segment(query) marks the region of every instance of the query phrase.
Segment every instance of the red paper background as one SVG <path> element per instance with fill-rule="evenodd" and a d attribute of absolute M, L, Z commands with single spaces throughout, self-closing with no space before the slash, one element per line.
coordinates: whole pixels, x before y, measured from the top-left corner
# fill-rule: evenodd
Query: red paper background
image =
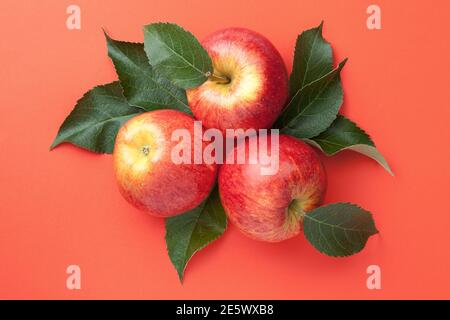
<path fill-rule="evenodd" d="M 0 298 L 349 298 L 449 298 L 450 243 L 449 166 L 450 114 L 448 80 L 450 49 L 448 15 L 449 1 L 324 0 L 263 1 L 249 0 L 205 1 L 189 0 L 181 1 L 1 0 L 0 8 Z M 369 132 L 397 175 L 392 178 L 370 159 L 348 152 L 324 160 L 329 174 L 329 190 L 325 202 L 352 201 L 373 212 L 380 234 L 370 239 L 364 252 L 347 259 L 330 258 L 316 252 L 302 236 L 279 244 L 258 243 L 244 237 L 232 225 L 221 239 L 197 254 L 188 266 L 184 285 L 180 284 L 165 250 L 163 222 L 134 209 L 121 198 L 114 181 L 111 156 L 97 155 L 66 145 L 52 152 L 47 151 L 60 124 L 82 94 L 95 85 L 109 82 L 117 77 L 108 58 L 101 28 L 105 27 L 115 38 L 142 42 L 141 25 L 158 21 L 171 21 L 180 24 L 201 38 L 218 29 L 230 26 L 248 27 L 266 35 L 280 51 L 290 70 L 295 37 L 298 33 L 319 24 L 325 20 L 324 34 L 332 44 L 338 60 L 350 57 L 342 75 L 345 92 L 344 112 Z M 366 8 L 374 2 L 382 8 L 382 30 L 369 31 L 366 27 Z M 66 27 L 66 7 L 71 4 L 80 5 L 82 15 L 82 30 L 69 31 Z M 366 286 L 366 267 L 372 264 L 380 265 L 382 273 L 382 290 L 368 290 Z M 71 264 L 80 265 L 82 274 L 82 290 L 66 289 L 66 267 Z"/>

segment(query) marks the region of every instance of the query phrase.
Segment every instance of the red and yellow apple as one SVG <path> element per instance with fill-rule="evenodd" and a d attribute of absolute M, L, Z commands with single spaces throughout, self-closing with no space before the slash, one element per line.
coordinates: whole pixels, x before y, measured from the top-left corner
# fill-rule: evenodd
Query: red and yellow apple
<path fill-rule="evenodd" d="M 193 160 L 188 163 L 175 164 L 171 156 L 173 148 L 180 143 L 172 140 L 172 133 L 178 129 L 185 129 L 189 132 L 191 139 L 190 143 L 191 153 L 192 158 L 194 154 L 194 119 L 184 113 L 173 110 L 157 110 L 140 115 L 131 119 L 122 126 L 117 135 L 113 156 L 114 160 L 114 168 L 120 191 L 126 200 L 138 208 L 146 211 L 152 215 L 160 217 L 168 217 L 183 213 L 196 207 L 208 196 L 215 183 L 217 168 L 217 164 L 194 164 Z"/>
<path fill-rule="evenodd" d="M 284 107 L 288 94 L 288 78 L 287 71 L 281 56 L 275 47 L 263 36 L 253 31 L 241 28 L 228 28 L 212 34 L 205 39 L 202 44 L 209 54 L 213 63 L 213 75 L 199 87 L 188 90 L 187 94 L 190 107 L 195 117 L 200 120 L 206 128 L 215 128 L 221 130 L 224 134 L 226 129 L 255 129 L 270 128 Z"/>
<path fill-rule="evenodd" d="M 227 215 L 234 225 L 246 235 L 257 240 L 272 242 L 279 242 L 293 237 L 299 233 L 301 229 L 305 213 L 317 207 L 322 201 L 326 188 L 326 174 L 323 166 L 316 152 L 305 143 L 290 136 L 280 134 L 278 145 L 279 149 L 278 170 L 274 175 L 263 175 L 261 169 L 263 165 L 259 157 L 251 152 L 258 152 L 248 147 L 252 139 L 257 139 L 256 135 L 233 149 L 236 154 L 245 148 L 245 164 L 223 164 L 219 171 L 219 190 L 222 203 Z M 251 156 L 258 160 L 252 163 L 248 160 Z M 272 144 L 268 143 L 269 155 L 272 151 Z"/>

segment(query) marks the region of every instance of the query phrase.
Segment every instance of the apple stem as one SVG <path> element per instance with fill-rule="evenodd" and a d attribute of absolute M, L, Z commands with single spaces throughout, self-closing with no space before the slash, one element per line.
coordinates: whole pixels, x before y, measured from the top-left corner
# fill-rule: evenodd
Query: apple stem
<path fill-rule="evenodd" d="M 210 72 L 208 76 L 210 81 L 213 81 L 220 84 L 226 84 L 230 83 L 230 79 L 229 78 L 224 76 L 220 76 L 216 74 Z"/>
<path fill-rule="evenodd" d="M 303 206 L 302 201 L 301 201 L 298 199 L 293 199 L 289 205 L 288 210 L 289 215 L 291 219 L 300 221 L 300 223 L 303 223 L 303 220 L 305 215 L 305 211 L 303 210 Z"/>

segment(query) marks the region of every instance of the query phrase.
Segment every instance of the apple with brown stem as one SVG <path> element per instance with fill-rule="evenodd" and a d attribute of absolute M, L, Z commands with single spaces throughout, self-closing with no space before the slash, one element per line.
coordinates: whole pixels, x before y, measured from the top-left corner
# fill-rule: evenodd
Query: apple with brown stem
<path fill-rule="evenodd" d="M 279 159 L 278 171 L 272 175 L 263 175 L 261 169 L 263 165 L 256 154 L 252 154 L 256 149 L 249 148 L 252 139 L 258 139 L 257 135 L 252 137 L 236 147 L 233 151 L 237 154 L 245 147 L 245 164 L 223 164 L 219 171 L 219 188 L 221 201 L 228 217 L 238 229 L 251 238 L 262 241 L 277 242 L 285 240 L 295 236 L 301 231 L 304 215 L 321 204 L 326 188 L 326 174 L 323 166 L 316 152 L 305 143 L 293 137 L 286 135 L 280 135 L 278 144 L 279 152 Z M 249 157 L 257 157 L 258 161 L 253 164 L 249 161 Z M 268 144 L 268 150 L 272 153 L 272 144 Z"/>
<path fill-rule="evenodd" d="M 207 37 L 202 44 L 212 59 L 213 67 L 213 73 L 206 82 L 199 87 L 187 91 L 190 107 L 195 117 L 203 122 L 205 128 L 216 128 L 225 133 L 225 129 L 255 129 L 270 128 L 282 110 L 288 96 L 288 78 L 287 71 L 281 56 L 275 47 L 263 36 L 253 31 L 242 28 L 229 28 L 214 33 Z"/>

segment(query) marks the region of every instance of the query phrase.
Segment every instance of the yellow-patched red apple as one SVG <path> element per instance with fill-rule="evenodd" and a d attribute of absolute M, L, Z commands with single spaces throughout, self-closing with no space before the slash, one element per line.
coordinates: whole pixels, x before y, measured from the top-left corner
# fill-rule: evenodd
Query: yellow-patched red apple
<path fill-rule="evenodd" d="M 206 128 L 213 128 L 220 129 L 224 134 L 226 129 L 255 129 L 270 128 L 284 107 L 288 94 L 288 80 L 287 71 L 281 56 L 275 47 L 263 36 L 253 31 L 241 28 L 228 28 L 212 34 L 205 39 L 202 44 L 212 59 L 214 72 L 205 83 L 198 87 L 187 91 L 188 98 L 191 109 L 195 117 L 200 120 Z"/>
<path fill-rule="evenodd" d="M 172 140 L 172 133 L 176 130 L 184 129 L 190 134 L 191 140 L 184 141 L 189 144 L 190 158 L 194 156 L 194 119 L 186 114 L 175 110 L 158 110 L 141 114 L 131 119 L 122 126 L 117 135 L 113 156 L 115 173 L 121 193 L 129 202 L 138 208 L 146 211 L 152 215 L 160 217 L 168 217 L 183 213 L 196 207 L 208 196 L 215 183 L 217 168 L 217 164 L 194 164 L 193 158 L 189 163 L 176 164 L 172 158 L 172 150 L 180 143 Z"/>
<path fill-rule="evenodd" d="M 245 147 L 245 164 L 223 164 L 219 171 L 219 190 L 222 203 L 227 215 L 234 225 L 246 235 L 257 240 L 272 242 L 279 242 L 295 236 L 301 231 L 304 214 L 320 205 L 326 189 L 326 174 L 323 166 L 316 152 L 305 143 L 290 136 L 280 134 L 278 146 L 279 157 L 278 170 L 272 175 L 263 175 L 261 158 L 254 154 L 256 149 L 249 148 L 249 143 L 258 138 L 255 136 L 234 148 L 235 155 L 242 151 Z M 268 143 L 268 153 L 274 151 L 272 143 Z M 249 161 L 249 157 L 256 157 L 254 162 Z"/>

